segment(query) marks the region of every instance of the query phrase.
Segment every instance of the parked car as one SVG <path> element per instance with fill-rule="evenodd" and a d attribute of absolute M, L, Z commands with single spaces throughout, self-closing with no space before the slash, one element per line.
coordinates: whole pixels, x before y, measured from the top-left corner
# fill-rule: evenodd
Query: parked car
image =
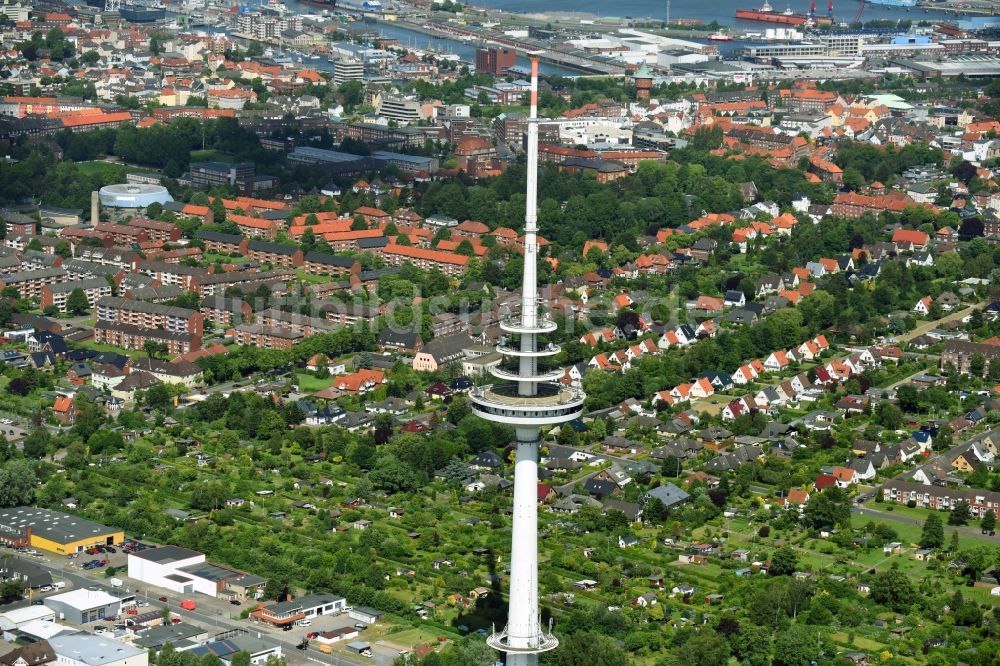
<path fill-rule="evenodd" d="M 302 619 L 295 622 L 295 625 L 301 627 L 307 627 L 311 625 L 311 621 L 306 619 Z"/>
<path fill-rule="evenodd" d="M 158 601 L 166 603 L 168 601 L 167 597 L 163 596 L 162 596 L 158 598 Z"/>
<path fill-rule="evenodd" d="M 178 617 L 175 617 L 171 618 L 171 623 L 174 624 L 178 624 L 182 622 L 182 619 Z"/>
<path fill-rule="evenodd" d="M 308 646 L 308 641 L 304 641 L 296 645 L 297 650 L 303 650 L 301 651 L 307 650 Z"/>
<path fill-rule="evenodd" d="M 237 599 L 231 599 L 230 602 L 231 605 L 235 605 L 237 606 L 241 605 L 241 602 Z"/>
<path fill-rule="evenodd" d="M 355 623 L 354 628 L 360 631 L 366 629 L 368 625 L 361 623 Z"/>

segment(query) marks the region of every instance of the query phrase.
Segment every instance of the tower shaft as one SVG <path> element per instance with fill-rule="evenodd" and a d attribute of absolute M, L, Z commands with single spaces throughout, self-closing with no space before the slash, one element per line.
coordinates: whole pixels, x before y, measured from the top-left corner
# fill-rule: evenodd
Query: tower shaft
<path fill-rule="evenodd" d="M 507 625 L 487 638 L 488 645 L 507 654 L 507 666 L 537 666 L 538 654 L 558 647 L 558 640 L 542 626 L 539 610 L 537 522 L 538 446 L 541 427 L 571 422 L 582 414 L 584 395 L 581 391 L 554 383 L 564 374 L 557 366 L 541 364 L 539 360 L 559 353 L 559 347 L 550 343 L 540 346 L 540 336 L 554 332 L 557 327 L 550 317 L 539 312 L 537 273 L 538 249 L 537 222 L 538 119 L 537 115 L 538 59 L 532 57 L 531 107 L 528 129 L 524 263 L 520 312 L 501 318 L 500 329 L 520 338 L 515 344 L 503 336 L 497 350 L 511 360 L 491 369 L 492 374 L 505 382 L 473 389 L 470 395 L 470 406 L 480 418 L 514 426 L 516 435 L 509 603 Z"/>

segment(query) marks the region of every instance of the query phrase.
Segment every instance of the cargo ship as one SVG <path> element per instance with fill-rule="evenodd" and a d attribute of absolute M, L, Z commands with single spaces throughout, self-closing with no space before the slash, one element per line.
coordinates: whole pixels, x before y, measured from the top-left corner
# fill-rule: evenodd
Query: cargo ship
<path fill-rule="evenodd" d="M 866 0 L 866 4 L 872 5 L 893 7 L 910 8 L 915 8 L 917 5 L 917 0 Z"/>
<path fill-rule="evenodd" d="M 735 13 L 735 17 L 741 20 L 772 23 L 787 25 L 802 25 L 811 24 L 813 20 L 809 15 L 796 13 L 792 12 L 790 8 L 782 12 L 775 12 L 771 6 L 766 1 L 758 9 L 737 9 Z"/>

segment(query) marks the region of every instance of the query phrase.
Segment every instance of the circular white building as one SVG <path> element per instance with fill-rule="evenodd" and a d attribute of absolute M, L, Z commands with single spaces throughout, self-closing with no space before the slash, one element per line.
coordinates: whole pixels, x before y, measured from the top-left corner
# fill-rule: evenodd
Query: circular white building
<path fill-rule="evenodd" d="M 142 184 L 118 184 L 102 187 L 99 192 L 100 201 L 103 207 L 133 209 L 144 208 L 155 202 L 163 204 L 173 200 L 166 188 L 160 185 Z"/>

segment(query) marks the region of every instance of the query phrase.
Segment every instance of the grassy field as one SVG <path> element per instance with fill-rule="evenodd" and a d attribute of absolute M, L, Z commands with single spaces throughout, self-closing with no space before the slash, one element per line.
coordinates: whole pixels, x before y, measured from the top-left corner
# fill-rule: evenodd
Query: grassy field
<path fill-rule="evenodd" d="M 205 150 L 196 150 L 191 152 L 191 162 L 215 161 L 219 162 L 230 163 L 234 161 L 233 157 L 212 149 Z"/>
<path fill-rule="evenodd" d="M 329 283 L 335 279 L 327 275 L 312 275 L 300 269 L 296 273 L 299 280 L 311 284 L 320 284 Z"/>
<path fill-rule="evenodd" d="M 90 161 L 88 162 L 80 162 L 76 163 L 76 167 L 82 172 L 88 175 L 97 175 L 106 176 L 123 170 L 126 173 L 137 172 L 139 169 L 125 165 L 112 163 L 103 161 Z"/>
<path fill-rule="evenodd" d="M 901 520 L 896 520 L 883 514 L 877 515 L 853 515 L 851 524 L 856 528 L 863 528 L 870 520 L 876 523 L 883 522 L 889 525 L 898 533 L 900 541 L 907 545 L 917 543 L 920 538 L 923 522 L 932 511 L 924 509 L 911 509 L 904 507 L 897 507 L 892 513 L 904 517 L 918 520 L 921 524 L 915 524 Z M 964 548 L 974 545 L 985 545 L 996 546 L 996 540 L 988 537 L 982 537 L 959 532 L 960 547 Z M 947 515 L 942 515 L 946 537 L 950 540 L 951 532 L 955 528 L 947 525 Z M 969 527 L 976 531 L 977 522 L 971 520 Z"/>
<path fill-rule="evenodd" d="M 208 252 L 203 253 L 203 257 L 207 262 L 212 263 L 219 261 L 223 263 L 238 263 L 247 261 L 247 258 L 240 255 L 235 256 L 219 254 Z"/>
<path fill-rule="evenodd" d="M 302 392 L 316 392 L 327 388 L 332 384 L 333 376 L 323 378 L 319 378 L 311 374 L 300 373 L 296 373 L 296 381 Z"/>

